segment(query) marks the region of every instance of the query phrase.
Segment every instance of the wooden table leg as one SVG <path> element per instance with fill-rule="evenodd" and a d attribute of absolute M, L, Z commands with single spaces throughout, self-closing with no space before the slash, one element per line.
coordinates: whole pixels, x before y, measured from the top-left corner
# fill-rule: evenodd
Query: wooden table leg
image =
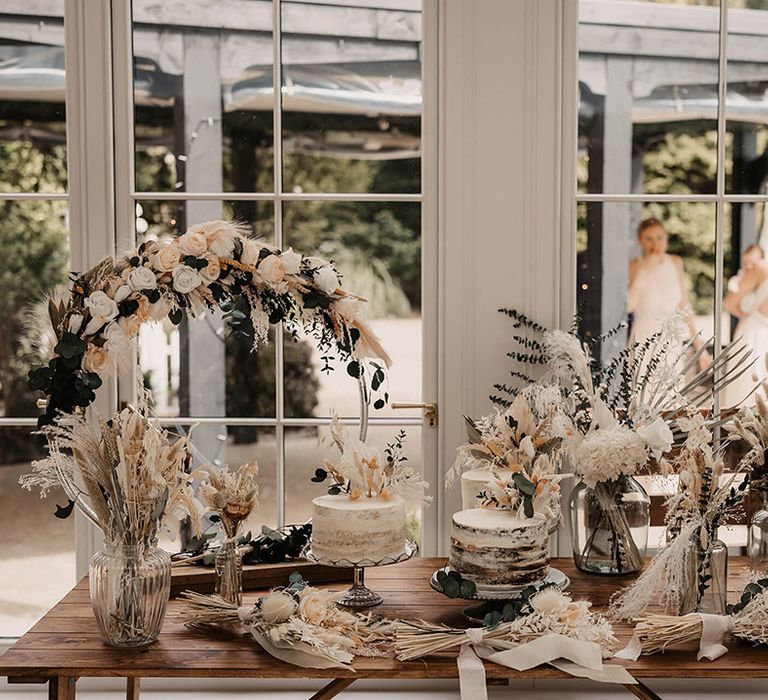
<path fill-rule="evenodd" d="M 628 684 L 623 686 L 631 693 L 642 700 L 662 700 L 662 698 L 641 682 L 639 681 L 635 684 Z"/>
<path fill-rule="evenodd" d="M 357 679 L 353 678 L 339 678 L 332 681 L 312 696 L 309 700 L 330 700 L 347 688 Z"/>
<path fill-rule="evenodd" d="M 49 700 L 76 700 L 76 683 L 77 679 L 73 677 L 54 677 L 49 680 Z"/>
<path fill-rule="evenodd" d="M 128 677 L 126 680 L 126 700 L 140 700 L 140 677 Z"/>

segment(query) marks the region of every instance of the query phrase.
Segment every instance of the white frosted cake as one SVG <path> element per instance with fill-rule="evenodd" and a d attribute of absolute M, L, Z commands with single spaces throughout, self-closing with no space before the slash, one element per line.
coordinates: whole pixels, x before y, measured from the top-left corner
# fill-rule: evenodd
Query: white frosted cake
<path fill-rule="evenodd" d="M 405 510 L 403 498 L 394 495 L 387 499 L 362 497 L 354 500 L 345 495 L 327 495 L 313 499 L 313 511 L 311 545 L 313 555 L 319 559 L 329 561 L 348 560 L 352 562 L 366 560 L 378 561 L 386 557 L 396 558 L 403 553 L 405 546 Z"/>
<path fill-rule="evenodd" d="M 549 567 L 549 538 L 546 518 L 539 515 L 529 518 L 519 518 L 512 512 L 496 508 L 473 508 L 454 513 L 453 520 L 449 566 L 477 584 L 496 585 L 523 585 L 539 581 L 546 577 Z"/>
<path fill-rule="evenodd" d="M 461 473 L 462 509 L 468 509 L 481 506 L 478 497 L 482 491 L 486 490 L 488 482 L 492 475 L 490 469 L 474 469 Z M 506 480 L 511 477 L 512 470 L 508 468 L 496 469 L 496 472 L 501 479 Z"/>

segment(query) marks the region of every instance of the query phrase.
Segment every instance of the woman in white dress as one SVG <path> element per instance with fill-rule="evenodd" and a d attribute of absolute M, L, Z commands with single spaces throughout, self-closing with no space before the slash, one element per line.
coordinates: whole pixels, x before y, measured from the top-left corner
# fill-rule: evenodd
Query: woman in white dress
<path fill-rule="evenodd" d="M 724 300 L 724 308 L 739 319 L 734 335 L 734 339 L 739 339 L 752 350 L 753 363 L 750 370 L 744 373 L 724 389 L 721 395 L 721 406 L 725 408 L 736 406 L 743 402 L 749 405 L 754 404 L 754 395 L 752 391 L 755 385 L 753 374 L 762 380 L 768 377 L 766 366 L 766 353 L 768 353 L 768 264 L 764 259 L 763 251 L 758 245 L 748 247 L 742 257 L 742 269 L 739 274 L 729 280 L 728 291 Z"/>
<path fill-rule="evenodd" d="M 662 222 L 654 218 L 646 218 L 638 225 L 637 238 L 642 251 L 642 255 L 631 260 L 629 265 L 628 312 L 634 314 L 629 342 L 641 342 L 661 330 L 664 322 L 680 311 L 685 312 L 685 319 L 696 350 L 701 349 L 702 341 L 698 336 L 685 287 L 683 264 L 681 257 L 667 254 L 668 235 Z M 705 350 L 699 357 L 698 364 L 703 370 L 712 360 Z"/>

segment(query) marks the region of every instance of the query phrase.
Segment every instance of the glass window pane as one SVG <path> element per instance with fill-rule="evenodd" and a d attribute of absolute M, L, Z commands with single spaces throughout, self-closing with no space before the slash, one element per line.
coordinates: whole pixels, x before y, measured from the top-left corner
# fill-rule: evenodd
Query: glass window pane
<path fill-rule="evenodd" d="M 242 330 L 247 334 L 235 333 L 224 321 L 221 311 L 213 311 L 197 319 L 184 319 L 178 327 L 167 319 L 161 322 L 143 324 L 139 336 L 139 361 L 145 384 L 152 390 L 157 414 L 165 416 L 221 417 L 276 417 L 275 380 L 275 354 L 274 333 L 270 333 L 270 342 L 252 351 L 252 335 L 248 335 L 248 320 Z M 137 203 L 137 240 L 163 239 L 177 235 L 189 225 L 211 219 L 233 219 L 245 222 L 267 242 L 274 241 L 274 210 L 271 202 L 253 201 L 214 201 L 190 202 L 143 200 Z"/>
<path fill-rule="evenodd" d="M 64 92 L 65 88 L 63 0 L 52 0 L 43 4 L 45 14 L 35 14 L 37 6 L 26 6 L 26 15 L 18 14 L 20 9 L 6 15 L 0 7 L 0 192 L 65 192 L 67 188 L 65 108 Z"/>
<path fill-rule="evenodd" d="M 6 261 L 5 273 L 0 275 L 0 416 L 37 416 L 41 411 L 35 406 L 40 393 L 27 388 L 27 374 L 30 368 L 46 363 L 54 344 L 52 332 L 45 325 L 32 323 L 33 315 L 38 311 L 47 317 L 43 304 L 45 295 L 58 285 L 66 284 L 69 265 L 69 256 L 67 236 L 67 205 L 65 201 L 5 200 L 0 199 L 0 248 Z"/>
<path fill-rule="evenodd" d="M 282 2 L 282 72 L 284 190 L 291 192 L 393 192 L 408 193 L 420 191 L 421 89 L 421 0 L 398 2 L 396 7 L 359 7 L 303 0 Z"/>
<path fill-rule="evenodd" d="M 715 208 L 713 204 L 676 202 L 620 203 L 580 203 L 577 239 L 577 302 L 581 315 L 581 330 L 587 337 L 596 338 L 623 321 L 631 322 L 628 330 L 617 334 L 600 346 L 602 359 L 611 358 L 629 339 L 643 340 L 660 329 L 664 318 L 673 314 L 687 299 L 693 311 L 691 333 L 700 331 L 702 340 L 708 341 L 714 333 L 715 279 Z M 683 284 L 681 289 L 680 270 Z"/>
<path fill-rule="evenodd" d="M 31 472 L 30 461 L 45 457 L 45 446 L 42 438 L 31 434 L 34 427 L 0 426 L 0 531 L 6 533 L 0 565 L 0 637 L 20 637 L 49 609 L 63 597 L 75 583 L 74 516 L 64 520 L 53 516 L 57 504 L 66 504 L 66 496 L 58 489 L 50 492 L 46 499 L 41 499 L 38 491 L 24 491 L 18 483 L 19 477 Z"/>
<path fill-rule="evenodd" d="M 768 59 L 765 48 L 768 37 L 768 0 L 728 0 L 728 33 L 727 48 L 728 52 L 726 114 L 728 138 L 727 149 L 726 191 L 730 193 L 757 194 L 768 194 L 768 167 L 766 157 L 768 142 Z"/>
<path fill-rule="evenodd" d="M 233 4 L 223 5 L 169 5 L 149 0 L 133 0 L 133 18 L 136 190 L 141 191 L 186 191 L 190 192 L 269 191 L 273 190 L 273 78 L 272 3 L 266 0 L 248 2 L 246 11 L 238 10 Z"/>
<path fill-rule="evenodd" d="M 310 481 L 316 469 L 323 466 L 324 459 L 336 460 L 339 454 L 329 437 L 329 429 L 324 426 L 303 428 L 290 427 L 285 430 L 286 497 L 286 523 L 303 523 L 312 517 L 312 500 L 327 493 L 327 484 L 318 484 Z M 406 436 L 403 452 L 411 466 L 421 468 L 421 426 L 405 426 Z M 393 441 L 401 427 L 394 424 L 390 426 L 370 426 L 365 443 L 382 451 Z M 408 537 L 418 542 L 421 538 L 421 507 L 408 505 L 407 510 L 407 523 L 406 532 Z M 358 426 L 349 425 L 348 428 L 352 434 L 357 434 Z"/>
<path fill-rule="evenodd" d="M 580 192 L 599 193 L 640 193 L 657 194 L 714 193 L 716 180 L 716 156 L 719 8 L 703 6 L 717 3 L 612 2 L 583 0 L 580 4 L 579 39 L 578 187 Z"/>
<path fill-rule="evenodd" d="M 392 401 L 421 401 L 422 371 L 421 268 L 420 204 L 408 203 L 375 204 L 365 203 L 286 202 L 284 206 L 285 247 L 290 245 L 308 255 L 316 254 L 335 261 L 342 278 L 344 288 L 368 300 L 366 311 L 374 329 L 393 361 L 393 368 L 389 375 L 389 396 Z M 286 397 L 292 394 L 291 383 L 298 394 L 316 392 L 316 400 L 286 403 L 286 415 L 290 417 L 328 417 L 332 409 L 346 416 L 359 415 L 358 386 L 338 362 L 331 373 L 321 373 L 321 353 L 311 344 L 313 379 L 304 378 L 305 357 L 297 358 L 297 365 L 291 366 L 292 345 L 286 344 Z M 372 411 L 375 417 L 391 415 L 421 415 L 417 412 L 393 411 L 388 404 L 384 409 Z"/>

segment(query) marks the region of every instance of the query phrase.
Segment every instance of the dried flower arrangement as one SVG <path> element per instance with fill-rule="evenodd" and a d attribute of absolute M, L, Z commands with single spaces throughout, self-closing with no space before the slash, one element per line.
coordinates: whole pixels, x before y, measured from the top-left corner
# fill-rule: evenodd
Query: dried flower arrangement
<path fill-rule="evenodd" d="M 655 615 L 645 615 L 638 618 L 631 643 L 620 653 L 620 658 L 636 659 L 641 655 L 663 653 L 666 649 L 699 642 L 698 659 L 714 660 L 728 652 L 722 642 L 727 632 L 754 645 L 768 645 L 768 579 L 762 578 L 757 573 L 753 573 L 737 605 L 728 607 L 728 615 L 717 616 L 694 613 L 683 616 Z"/>
<path fill-rule="evenodd" d="M 234 301 L 245 300 L 254 330 L 254 347 L 266 339 L 269 325 L 282 322 L 295 334 L 301 327 L 315 338 L 326 359 L 323 370 L 331 371 L 329 349 L 335 348 L 350 374 L 375 391 L 383 385 L 383 370 L 380 364 L 363 362 L 364 358 L 380 358 L 387 366 L 390 360 L 366 321 L 360 299 L 341 290 L 338 275 L 332 263 L 315 257 L 304 257 L 290 249 L 284 252 L 248 237 L 243 226 L 222 221 L 213 221 L 191 227 L 187 232 L 169 241 L 148 241 L 123 257 L 106 259 L 84 274 L 72 273 L 72 288 L 53 295 L 48 304 L 49 320 L 56 340 L 51 362 L 30 372 L 29 387 L 43 392 L 47 398 L 46 413 L 39 418 L 39 426 L 53 422 L 61 412 L 68 413 L 92 403 L 103 378 L 129 355 L 130 340 L 135 338 L 143 321 L 168 317 L 178 325 L 185 312 L 193 317 L 217 306 L 229 310 L 230 319 L 236 322 L 239 311 L 233 310 Z"/>
<path fill-rule="evenodd" d="M 107 542 L 116 545 L 143 545 L 155 541 L 162 521 L 169 518 L 179 521 L 188 516 L 194 530 L 199 531 L 201 509 L 192 489 L 192 477 L 186 473 L 192 458 L 189 437 L 178 437 L 159 427 L 146 416 L 146 404 L 142 402 L 138 408 L 125 408 L 108 420 L 98 415 L 96 422 L 90 422 L 78 415 L 64 415 L 59 423 L 44 426 L 42 430 L 48 441 L 49 453 L 46 458 L 32 463 L 32 472 L 19 478 L 21 485 L 27 489 L 40 488 L 42 498 L 55 486 L 63 486 L 71 500 L 69 511 L 76 505 L 92 517 L 102 530 Z M 66 517 L 70 512 L 57 512 L 58 517 Z"/>
<path fill-rule="evenodd" d="M 186 624 L 193 626 L 240 622 L 248 626 L 254 638 L 262 648 L 276 658 L 304 668 L 348 668 L 355 656 L 386 656 L 385 646 L 392 640 L 394 625 L 390 621 L 340 610 L 335 604 L 335 592 L 309 587 L 298 572 L 294 572 L 290 577 L 288 586 L 274 589 L 251 606 L 238 607 L 216 596 L 207 596 L 191 592 L 182 593 L 182 597 L 188 603 L 182 614 Z"/>
<path fill-rule="evenodd" d="M 670 462 L 662 461 L 662 473 L 678 475 L 678 490 L 666 499 L 666 521 L 668 532 L 675 536 L 660 550 L 642 575 L 633 585 L 619 593 L 614 601 L 613 612 L 618 617 L 630 619 L 639 617 L 658 595 L 669 609 L 694 608 L 710 584 L 709 566 L 711 553 L 710 543 L 714 541 L 720 524 L 726 516 L 739 510 L 750 483 L 761 489 L 768 478 L 766 455 L 768 444 L 768 407 L 763 396 L 755 394 L 756 408 L 743 407 L 732 421 L 724 424 L 727 436 L 715 450 L 714 437 L 704 418 L 698 412 L 677 419 L 678 425 L 687 437 L 677 457 Z M 731 473 L 725 473 L 723 456 L 730 443 L 745 440 L 750 447 Z M 687 604 L 686 596 L 694 596 L 693 606 Z"/>
<path fill-rule="evenodd" d="M 468 469 L 488 470 L 487 486 L 480 496 L 479 506 L 501 508 L 514 511 L 521 517 L 532 517 L 537 512 L 556 523 L 560 514 L 560 481 L 570 475 L 560 473 L 560 448 L 563 437 L 572 429 L 559 388 L 551 385 L 532 385 L 515 397 L 511 404 L 476 422 L 465 416 L 469 441 L 458 448 L 456 460 L 446 479 L 449 485 L 454 482 L 457 476 Z"/>
<path fill-rule="evenodd" d="M 322 468 L 317 468 L 311 480 L 319 484 L 330 479 L 328 493 L 332 495 L 344 494 L 354 500 L 361 498 L 381 498 L 385 500 L 396 494 L 407 501 L 420 501 L 428 504 L 430 498 L 424 494 L 430 485 L 421 478 L 421 474 L 408 463 L 403 451 L 406 434 L 402 430 L 383 452 L 366 444 L 356 436 L 352 435 L 335 413 L 330 424 L 331 440 L 341 455 L 335 462 L 325 459 Z"/>

